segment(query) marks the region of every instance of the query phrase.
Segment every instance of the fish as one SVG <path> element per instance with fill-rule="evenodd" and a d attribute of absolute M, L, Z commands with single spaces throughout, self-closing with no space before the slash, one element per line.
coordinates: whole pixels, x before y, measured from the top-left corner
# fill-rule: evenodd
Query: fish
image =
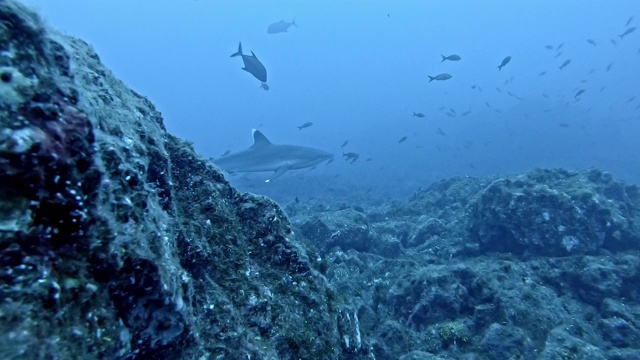
<path fill-rule="evenodd" d="M 614 39 L 610 39 L 610 42 L 615 46 L 617 46 L 617 41 Z"/>
<path fill-rule="evenodd" d="M 324 162 L 333 161 L 334 155 L 325 151 L 308 147 L 293 145 L 287 145 L 273 144 L 263 133 L 256 129 L 252 129 L 253 145 L 245 150 L 222 157 L 214 161 L 215 165 L 230 174 L 249 172 L 259 172 L 274 171 L 273 176 L 264 182 L 269 182 L 283 175 L 289 170 L 294 170 L 313 167 Z"/>
<path fill-rule="evenodd" d="M 632 33 L 636 30 L 636 27 L 632 27 L 625 30 L 626 31 L 622 34 L 617 36 L 621 37 L 619 38 L 622 39 L 626 36 Z"/>
<path fill-rule="evenodd" d="M 464 117 L 470 114 L 471 112 L 471 110 L 468 110 L 462 113 L 461 114 L 462 117 Z"/>
<path fill-rule="evenodd" d="M 633 101 L 634 99 L 635 101 L 636 96 L 634 96 L 630 97 L 628 100 L 627 98 L 627 103 L 629 103 Z"/>
<path fill-rule="evenodd" d="M 400 139 L 399 139 L 398 143 L 401 143 L 407 140 L 407 136 L 404 136 Z"/>
<path fill-rule="evenodd" d="M 538 76 L 542 76 L 546 74 L 547 72 L 548 71 L 543 71 L 539 73 Z"/>
<path fill-rule="evenodd" d="M 499 71 L 500 70 L 511 61 L 511 56 L 508 56 L 504 58 L 501 63 L 498 67 Z"/>
<path fill-rule="evenodd" d="M 444 114 L 450 117 L 454 117 L 456 116 L 455 114 L 450 112 L 447 112 Z"/>
<path fill-rule="evenodd" d="M 561 70 L 563 69 L 571 63 L 571 59 L 569 59 L 565 61 L 564 62 L 559 68 Z"/>
<path fill-rule="evenodd" d="M 487 101 L 484 102 L 487 107 L 491 108 L 491 106 L 489 102 Z"/>
<path fill-rule="evenodd" d="M 223 154 L 219 155 L 222 157 L 230 154 L 231 152 L 231 150 L 227 149 L 229 150 L 226 150 Z"/>
<path fill-rule="evenodd" d="M 546 44 L 545 49 L 552 50 L 555 48 L 551 45 L 547 45 Z"/>
<path fill-rule="evenodd" d="M 607 67 L 606 68 L 606 72 L 608 72 L 612 69 L 613 63 L 609 63 Z"/>
<path fill-rule="evenodd" d="M 423 118 L 426 116 L 422 113 L 418 112 L 419 113 L 414 112 L 413 115 L 413 117 Z"/>
<path fill-rule="evenodd" d="M 352 164 L 359 159 L 359 154 L 352 152 L 344 153 L 343 151 L 343 156 L 345 159 L 345 161 L 350 161 L 351 165 Z"/>
<path fill-rule="evenodd" d="M 274 34 L 288 32 L 289 27 L 293 26 L 297 27 L 297 25 L 295 21 L 295 19 L 294 18 L 291 22 L 287 22 L 283 20 L 280 21 L 272 24 L 268 26 L 267 31 L 268 34 Z"/>
<path fill-rule="evenodd" d="M 239 42 L 238 51 L 234 53 L 229 57 L 241 56 L 243 60 L 244 66 L 242 69 L 248 72 L 253 75 L 256 79 L 260 80 L 262 83 L 261 87 L 266 90 L 270 89 L 266 83 L 267 81 L 267 73 L 266 69 L 262 63 L 258 59 L 252 51 L 250 56 L 243 54 L 242 49 L 241 43 Z"/>
<path fill-rule="evenodd" d="M 557 58 L 563 54 L 563 51 L 559 51 L 555 56 L 554 58 Z"/>
<path fill-rule="evenodd" d="M 446 73 L 443 73 L 438 75 L 431 77 L 433 76 L 428 76 L 429 78 L 429 82 L 433 81 L 434 80 L 439 80 L 439 81 L 451 79 L 452 77 L 451 75 Z"/>
<path fill-rule="evenodd" d="M 446 60 L 453 61 L 457 61 L 461 60 L 461 57 L 457 55 L 453 54 L 455 55 L 451 55 L 447 56 L 441 55 L 442 59 L 441 63 L 442 62 L 444 62 Z"/>
<path fill-rule="evenodd" d="M 563 122 L 558 124 L 559 127 L 568 128 L 570 127 L 569 124 Z"/>
<path fill-rule="evenodd" d="M 437 128 L 437 129 L 436 133 L 441 136 L 446 136 L 446 134 L 441 128 Z"/>
<path fill-rule="evenodd" d="M 502 93 L 502 90 L 498 87 L 496 87 L 496 91 L 499 91 L 497 92 Z"/>
<path fill-rule="evenodd" d="M 592 39 L 587 39 L 586 42 L 594 46 L 597 46 L 597 43 Z"/>
<path fill-rule="evenodd" d="M 632 16 L 630 17 L 629 18 L 626 23 L 625 26 L 626 27 L 633 21 L 634 17 Z"/>
<path fill-rule="evenodd" d="M 574 98 L 576 98 L 582 94 L 586 91 L 585 89 L 581 89 L 575 94 Z"/>
<path fill-rule="evenodd" d="M 343 148 L 349 143 L 348 139 L 347 141 L 346 139 L 341 146 Z"/>
<path fill-rule="evenodd" d="M 313 122 L 307 122 L 305 123 L 300 126 L 298 126 L 299 131 L 305 128 L 311 127 L 313 124 Z"/>
<path fill-rule="evenodd" d="M 560 43 L 556 48 L 555 50 L 557 51 L 561 49 L 564 45 L 564 43 Z"/>

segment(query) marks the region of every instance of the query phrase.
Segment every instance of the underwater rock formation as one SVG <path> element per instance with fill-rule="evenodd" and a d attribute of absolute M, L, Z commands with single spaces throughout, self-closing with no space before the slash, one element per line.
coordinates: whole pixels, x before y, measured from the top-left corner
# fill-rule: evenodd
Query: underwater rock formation
<path fill-rule="evenodd" d="M 147 99 L 128 88 L 107 70 L 89 44 L 47 28 L 38 16 L 17 2 L 0 1 L 0 284 L 0 358 L 62 358 L 193 359 L 202 358 L 246 359 L 250 358 L 315 359 L 336 357 L 343 349 L 343 336 L 355 338 L 358 325 L 340 320 L 351 309 L 337 306 L 323 276 L 316 270 L 321 259 L 293 242 L 287 218 L 277 205 L 266 198 L 236 192 L 210 163 L 196 155 L 189 144 L 165 132 L 162 116 Z"/>

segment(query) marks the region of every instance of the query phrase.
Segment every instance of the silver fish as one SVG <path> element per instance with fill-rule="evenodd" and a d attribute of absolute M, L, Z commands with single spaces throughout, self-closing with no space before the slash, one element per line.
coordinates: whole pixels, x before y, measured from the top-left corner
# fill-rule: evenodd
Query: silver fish
<path fill-rule="evenodd" d="M 571 59 L 569 59 L 565 61 L 559 68 L 561 70 L 563 69 L 571 63 Z"/>
<path fill-rule="evenodd" d="M 632 28 L 628 28 L 623 34 L 619 35 L 620 39 L 622 39 L 626 36 L 632 33 L 636 30 L 636 27 L 630 27 Z"/>
<path fill-rule="evenodd" d="M 431 77 L 433 76 L 428 76 L 429 78 L 429 82 L 433 81 L 434 80 L 439 80 L 439 81 L 451 79 L 452 77 L 451 75 L 446 73 L 443 73 L 438 75 Z"/>
<path fill-rule="evenodd" d="M 266 69 L 262 63 L 258 59 L 252 51 L 251 56 L 243 55 L 241 43 L 239 43 L 238 51 L 232 54 L 230 57 L 241 56 L 243 60 L 244 66 L 242 69 L 250 73 L 256 78 L 262 82 L 262 88 L 268 91 L 268 86 L 266 85 L 267 79 L 267 73 Z"/>
<path fill-rule="evenodd" d="M 461 57 L 457 55 L 453 54 L 455 55 L 451 55 L 447 56 L 441 55 L 442 59 L 441 63 L 442 62 L 444 62 L 446 60 L 453 61 L 457 61 L 461 60 Z"/>
<path fill-rule="evenodd" d="M 292 26 L 298 27 L 297 26 L 295 19 L 290 22 L 287 22 L 283 20 L 280 21 L 272 24 L 268 26 L 267 33 L 270 34 L 275 34 L 279 33 L 288 32 L 288 28 Z"/>
<path fill-rule="evenodd" d="M 499 71 L 500 70 L 511 61 L 511 56 L 508 56 L 504 58 L 501 63 L 498 67 Z"/>

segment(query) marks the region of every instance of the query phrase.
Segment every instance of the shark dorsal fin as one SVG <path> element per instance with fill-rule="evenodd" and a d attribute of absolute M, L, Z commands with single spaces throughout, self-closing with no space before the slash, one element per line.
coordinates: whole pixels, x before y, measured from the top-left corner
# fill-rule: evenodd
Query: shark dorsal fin
<path fill-rule="evenodd" d="M 254 139 L 254 143 L 251 147 L 253 148 L 267 146 L 272 144 L 260 131 L 256 129 L 252 129 L 252 134 Z"/>

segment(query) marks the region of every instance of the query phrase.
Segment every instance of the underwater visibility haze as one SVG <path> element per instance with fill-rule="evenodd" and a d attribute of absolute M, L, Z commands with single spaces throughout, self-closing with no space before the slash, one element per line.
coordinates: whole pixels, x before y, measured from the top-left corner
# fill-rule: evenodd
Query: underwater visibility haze
<path fill-rule="evenodd" d="M 335 154 L 336 160 L 328 166 L 292 172 L 265 186 L 269 174 L 230 176 L 230 181 L 240 188 L 282 199 L 347 186 L 368 189 L 394 197 L 406 196 L 419 187 L 446 177 L 519 173 L 537 167 L 602 168 L 627 181 L 639 182 L 640 170 L 634 154 L 640 153 L 640 88 L 640 32 L 632 31 L 639 23 L 635 1 L 595 1 L 409 1 L 393 2 L 337 1 L 143 1 L 129 2 L 30 1 L 52 25 L 89 41 L 118 76 L 137 91 L 148 96 L 163 113 L 169 131 L 191 141 L 204 157 L 218 158 L 222 153 L 241 151 L 252 144 L 251 129 L 257 128 L 275 143 L 315 147 Z M 229 56 L 237 51 L 239 41 L 250 58 L 252 51 L 267 70 L 269 91 L 260 90 L 261 81 L 242 69 L 246 64 Z M 349 141 L 344 151 L 361 155 L 354 163 L 342 160 L 342 142 Z M 308 122 L 314 125 L 299 131 L 298 127 Z M 425 114 L 423 118 L 412 117 L 414 112 Z"/>
<path fill-rule="evenodd" d="M 594 1 L 428 1 L 0 0 L 0 359 L 281 359 L 285 360 L 456 359 L 640 359 L 640 30 L 638 0 Z"/>

